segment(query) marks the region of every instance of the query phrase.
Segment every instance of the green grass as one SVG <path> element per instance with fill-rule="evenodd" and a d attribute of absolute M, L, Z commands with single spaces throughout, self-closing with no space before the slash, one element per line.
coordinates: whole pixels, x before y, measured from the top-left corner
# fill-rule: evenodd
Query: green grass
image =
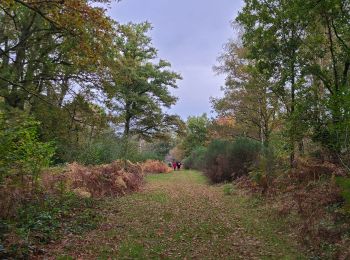
<path fill-rule="evenodd" d="M 140 244 L 138 244 L 134 242 L 125 242 L 120 246 L 120 250 L 119 254 L 120 258 L 143 259 L 144 259 L 144 247 Z"/>
<path fill-rule="evenodd" d="M 187 171 L 175 171 L 171 173 L 167 174 L 157 174 L 149 175 L 146 177 L 146 181 L 149 182 L 160 182 L 181 183 L 188 183 L 203 184 L 207 184 L 208 182 L 207 178 L 200 172 L 196 171 L 189 170 Z"/>
<path fill-rule="evenodd" d="M 167 194 L 163 192 L 154 192 L 156 193 L 151 193 L 145 196 L 145 199 L 149 199 L 150 201 L 157 202 L 164 204 L 168 202 L 169 199 Z"/>
<path fill-rule="evenodd" d="M 305 258 L 287 232 L 282 232 L 285 223 L 281 220 L 272 218 L 259 199 L 239 195 L 231 184 L 210 186 L 205 176 L 199 172 L 193 171 L 178 171 L 168 174 L 147 175 L 147 183 L 144 191 L 119 198 L 107 200 L 99 207 L 106 218 L 102 226 L 107 224 L 108 228 L 101 228 L 89 233 L 89 241 L 79 236 L 69 244 L 73 245 L 65 254 L 78 257 L 80 252 L 88 252 L 82 258 L 115 259 L 217 259 L 248 259 L 252 258 L 265 259 L 305 259 Z M 79 244 L 79 250 L 74 248 L 74 243 Z M 64 255 L 63 252 L 57 252 L 58 255 Z"/>
<path fill-rule="evenodd" d="M 228 184 L 224 184 L 223 187 L 223 191 L 225 195 L 232 195 L 234 192 L 234 188 L 232 184 L 230 183 Z"/>

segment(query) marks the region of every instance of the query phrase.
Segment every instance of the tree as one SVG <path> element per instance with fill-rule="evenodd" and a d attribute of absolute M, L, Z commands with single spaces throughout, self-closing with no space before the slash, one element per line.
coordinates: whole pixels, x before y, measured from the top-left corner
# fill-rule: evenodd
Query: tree
<path fill-rule="evenodd" d="M 180 75 L 169 70 L 170 65 L 167 61 L 161 60 L 155 62 L 158 53 L 151 43 L 151 39 L 147 34 L 151 27 L 149 23 L 134 24 L 130 23 L 125 25 L 117 24 L 117 35 L 115 41 L 116 50 L 118 58 L 113 71 L 113 81 L 110 82 L 108 94 L 110 101 L 110 108 L 116 116 L 116 121 L 122 125 L 124 137 L 128 139 L 131 136 L 136 135 L 147 140 L 153 137 L 161 137 L 164 133 L 181 128 L 182 122 L 178 116 L 168 115 L 163 112 L 163 108 L 169 108 L 176 103 L 177 98 L 171 95 L 169 88 L 177 88 L 176 81 L 181 78 Z"/>
<path fill-rule="evenodd" d="M 184 151 L 184 156 L 188 157 L 194 149 L 201 146 L 205 146 L 208 140 L 209 135 L 208 128 L 210 123 L 208 118 L 206 114 L 202 114 L 204 115 L 198 116 L 189 117 L 186 124 L 187 127 L 186 134 L 181 145 Z"/>
<path fill-rule="evenodd" d="M 348 1 L 337 0 L 323 1 L 309 0 L 305 1 L 265 0 L 245 0 L 245 6 L 236 19 L 243 32 L 243 46 L 246 50 L 246 59 L 256 68 L 256 72 L 263 75 L 268 87 L 268 91 L 276 95 L 283 106 L 282 110 L 285 121 L 284 133 L 288 135 L 290 150 L 290 160 L 292 165 L 296 152 L 296 144 L 299 143 L 299 149 L 302 153 L 304 139 L 310 137 L 315 141 L 319 142 L 332 153 L 332 158 L 336 161 L 349 150 L 350 145 L 348 136 L 349 106 L 350 95 L 349 91 L 350 49 L 348 44 L 350 37 L 349 30 L 350 18 L 349 13 L 350 9 Z"/>
<path fill-rule="evenodd" d="M 230 140 L 241 133 L 243 132 L 239 130 L 239 125 L 237 128 L 237 124 L 233 115 L 222 115 L 218 114 L 216 118 L 212 120 L 212 121 L 209 127 L 209 138 L 210 140 L 217 139 L 221 139 Z M 211 101 L 212 103 L 216 101 L 217 99 L 212 98 Z"/>
<path fill-rule="evenodd" d="M 240 46 L 235 41 L 231 41 L 226 45 L 224 53 L 219 58 L 220 65 L 213 68 L 218 72 L 226 75 L 225 87 L 222 88 L 225 94 L 223 98 L 214 98 L 211 100 L 214 108 L 218 115 L 219 119 L 230 118 L 234 118 L 234 125 L 231 130 L 231 136 L 243 135 L 255 139 L 259 139 L 263 145 L 268 146 L 271 133 L 278 125 L 278 115 L 280 112 L 281 106 L 277 96 L 269 88 L 270 83 L 268 77 L 257 69 L 255 62 L 248 59 L 246 49 Z"/>
<path fill-rule="evenodd" d="M 112 25 L 111 20 L 107 18 L 103 9 L 95 7 L 85 0 L 49 1 L 30 1 L 8 0 L 1 2 L 0 7 L 0 96 L 4 98 L 7 105 L 21 109 L 29 108 L 39 101 L 52 105 L 62 106 L 66 96 L 74 96 L 74 92 L 77 92 L 77 87 L 91 89 L 98 77 L 96 73 L 104 63 L 106 49 L 111 45 Z"/>
<path fill-rule="evenodd" d="M 349 43 L 350 35 L 350 7 L 348 1 L 334 0 L 330 1 L 323 1 L 317 4 L 312 1 L 307 1 L 305 4 L 309 11 L 308 16 L 304 17 L 310 25 L 307 29 L 304 54 L 307 61 L 305 72 L 312 77 L 312 91 L 313 105 L 309 107 L 311 122 L 310 122 L 313 127 L 313 136 L 315 140 L 320 142 L 331 151 L 335 160 L 339 160 L 342 155 L 346 155 L 349 149 L 350 145 L 348 138 L 349 132 L 348 125 L 350 121 L 349 106 L 350 95 L 349 90 L 350 82 L 350 47 Z"/>
<path fill-rule="evenodd" d="M 0 95 L 6 106 L 23 110 L 41 122 L 39 126 L 41 141 L 53 141 L 57 142 L 57 158 L 58 162 L 77 160 L 77 153 L 103 131 L 110 127 L 108 123 L 110 119 L 105 111 L 103 101 L 105 90 L 102 83 L 110 78 L 110 66 L 118 59 L 113 55 L 114 23 L 107 15 L 104 9 L 98 7 L 93 3 L 109 2 L 100 0 L 32 1 L 10 0 L 0 2 Z"/>
<path fill-rule="evenodd" d="M 246 5 L 237 18 L 237 22 L 244 28 L 243 46 L 249 49 L 249 58 L 254 61 L 259 70 L 267 72 L 273 86 L 272 89 L 279 97 L 285 106 L 286 112 L 286 116 L 290 126 L 288 130 L 289 134 L 290 153 L 290 162 L 292 166 L 295 158 L 295 149 L 296 135 L 294 126 L 299 123 L 292 120 L 299 119 L 295 115 L 296 95 L 298 88 L 303 80 L 301 73 L 301 68 L 303 62 L 299 54 L 302 43 L 302 38 L 306 24 L 305 20 L 300 19 L 299 7 L 300 1 L 271 0 L 265 1 L 247 0 Z"/>

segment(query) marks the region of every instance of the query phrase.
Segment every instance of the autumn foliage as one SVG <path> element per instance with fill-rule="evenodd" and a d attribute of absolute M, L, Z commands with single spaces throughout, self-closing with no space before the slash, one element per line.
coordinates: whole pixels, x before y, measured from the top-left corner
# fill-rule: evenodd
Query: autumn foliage
<path fill-rule="evenodd" d="M 336 181 L 339 177 L 344 176 L 345 172 L 342 168 L 332 163 L 313 160 L 299 159 L 296 164 L 296 168 L 290 170 L 283 175 L 279 174 L 272 176 L 264 175 L 259 178 L 255 178 L 244 176 L 235 181 L 235 187 L 246 192 L 257 195 L 263 194 L 266 201 L 271 209 L 281 218 L 296 216 L 292 221 L 292 225 L 300 244 L 305 246 L 316 255 L 322 255 L 322 259 L 348 259 L 350 251 L 348 253 L 349 241 L 345 235 L 350 228 L 346 211 L 339 205 L 344 205 L 345 202 L 341 195 L 341 191 Z M 331 251 L 328 252 L 330 255 L 325 255 L 328 251 L 324 247 L 325 244 L 334 245 Z"/>
<path fill-rule="evenodd" d="M 145 174 L 156 173 L 167 173 L 171 172 L 172 169 L 165 163 L 160 161 L 154 160 L 148 160 L 142 164 L 142 167 Z"/>
<path fill-rule="evenodd" d="M 60 173 L 55 174 L 47 173 L 43 176 L 43 185 L 49 190 L 54 193 L 62 192 L 62 187 L 71 191 L 82 197 L 93 197 L 114 196 L 123 195 L 130 192 L 139 190 L 143 182 L 143 172 L 142 167 L 138 164 L 134 164 L 128 161 L 115 161 L 114 163 L 98 166 L 83 166 L 76 163 L 70 164 L 66 170 Z"/>

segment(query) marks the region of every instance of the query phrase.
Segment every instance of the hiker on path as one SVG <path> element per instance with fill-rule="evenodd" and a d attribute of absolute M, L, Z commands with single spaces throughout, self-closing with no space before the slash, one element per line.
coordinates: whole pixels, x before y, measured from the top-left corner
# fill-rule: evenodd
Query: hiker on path
<path fill-rule="evenodd" d="M 175 171 L 177 167 L 177 163 L 175 161 L 172 163 L 173 167 L 174 171 Z"/>
<path fill-rule="evenodd" d="M 176 165 L 177 165 L 177 169 L 180 170 L 182 164 L 180 163 L 182 162 L 177 162 Z"/>

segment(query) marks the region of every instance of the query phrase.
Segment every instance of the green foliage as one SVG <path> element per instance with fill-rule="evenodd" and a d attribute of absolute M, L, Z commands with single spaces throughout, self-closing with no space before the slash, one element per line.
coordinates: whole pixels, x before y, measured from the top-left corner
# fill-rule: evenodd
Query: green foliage
<path fill-rule="evenodd" d="M 71 159 L 85 165 L 94 165 L 107 164 L 119 159 L 126 159 L 135 162 L 141 162 L 149 159 L 162 161 L 170 149 L 171 145 L 165 142 L 156 142 L 148 144 L 141 144 L 146 147 L 140 147 L 140 142 L 131 138 L 126 143 L 125 138 L 119 137 L 116 134 L 107 132 L 96 137 L 91 142 L 81 146 L 79 150 L 77 146 L 70 156 Z"/>
<path fill-rule="evenodd" d="M 18 243 L 9 245 L 5 247 L 3 252 L 0 252 L 0 256 L 7 257 L 25 258 L 29 256 L 34 248 L 33 245 L 42 244 L 46 244 L 51 241 L 59 239 L 68 234 L 82 234 L 96 228 L 101 218 L 94 209 L 95 204 L 93 200 L 88 198 L 82 199 L 71 193 L 66 193 L 59 197 L 53 197 L 49 196 L 45 197 L 38 196 L 37 199 L 30 201 L 19 209 L 15 218 L 1 221 L 7 226 L 5 234 L 11 232 L 15 234 L 19 237 Z"/>
<path fill-rule="evenodd" d="M 185 152 L 185 156 L 190 156 L 191 152 L 198 147 L 203 146 L 205 145 L 208 139 L 208 131 L 209 121 L 206 114 L 201 115 L 203 116 L 197 116 L 189 117 L 186 124 L 187 128 L 186 135 L 183 141 L 182 146 Z"/>
<path fill-rule="evenodd" d="M 57 147 L 54 162 L 59 163 L 78 161 L 88 164 L 108 162 L 119 157 L 130 157 L 130 155 L 120 154 L 112 137 L 110 145 L 101 138 L 101 134 L 123 128 L 129 137 L 140 135 L 146 139 L 163 137 L 169 132 L 184 130 L 184 124 L 178 116 L 165 114 L 162 108 L 170 108 L 178 100 L 169 92 L 169 88 L 175 88 L 180 75 L 171 71 L 169 62 L 157 58 L 157 49 L 152 46 L 152 41 L 148 34 L 151 29 L 150 23 L 130 24 L 123 25 L 117 23 L 107 16 L 104 8 L 97 7 L 94 3 L 108 3 L 108 0 L 98 0 L 86 1 L 82 0 L 53 3 L 49 1 L 38 4 L 10 0 L 0 2 L 0 21 L 2 28 L 0 38 L 1 51 L 0 56 L 0 102 L 10 107 L 25 111 L 40 122 L 38 140 L 45 142 L 54 141 Z M 153 155 L 144 155 L 143 157 L 156 157 Z"/>
<path fill-rule="evenodd" d="M 220 182 L 229 181 L 248 174 L 251 167 L 257 162 L 261 149 L 261 144 L 254 140 L 246 138 L 236 138 L 233 142 L 222 140 L 215 140 L 209 144 L 206 157 L 206 174 L 212 182 L 216 183 Z"/>
<path fill-rule="evenodd" d="M 148 160 L 152 160 L 163 161 L 164 159 L 165 158 L 160 155 L 156 153 L 158 152 L 148 151 L 143 151 L 140 153 L 136 154 L 136 156 L 130 161 L 137 162 L 143 162 Z"/>
<path fill-rule="evenodd" d="M 157 136 L 163 136 L 166 132 L 180 128 L 183 123 L 178 116 L 164 114 L 162 107 L 169 108 L 176 103 L 177 98 L 170 93 L 170 88 L 177 88 L 177 80 L 181 79 L 180 75 L 169 70 L 171 64 L 164 60 L 157 60 L 157 51 L 152 45 L 151 38 L 147 35 L 152 26 L 147 22 L 144 23 L 136 24 L 131 23 L 124 25 L 118 24 L 116 28 L 116 51 L 118 58 L 118 62 L 112 72 L 113 81 L 108 87 L 107 93 L 110 100 L 110 108 L 117 113 L 117 121 L 121 123 L 124 135 L 128 138 L 134 135 L 142 136 L 145 140 Z"/>
<path fill-rule="evenodd" d="M 82 149 L 77 155 L 77 161 L 85 165 L 92 165 L 107 164 L 118 159 L 122 157 L 122 142 L 115 134 L 111 133 L 106 133 L 96 138 L 90 143 L 86 144 Z"/>
<path fill-rule="evenodd" d="M 139 259 L 143 259 L 144 257 L 144 253 L 145 249 L 144 249 L 143 245 L 138 244 L 134 244 L 130 242 L 126 243 L 123 243 L 120 248 L 120 257 L 123 258 Z"/>
<path fill-rule="evenodd" d="M 341 188 L 341 194 L 345 202 L 344 208 L 349 215 L 350 213 L 350 179 L 345 177 L 337 177 L 336 181 L 337 185 Z"/>
<path fill-rule="evenodd" d="M 175 145 L 175 141 L 173 141 L 170 137 L 169 139 L 163 140 L 154 141 L 146 146 L 146 149 L 143 150 L 143 154 L 149 154 L 149 155 L 153 154 L 154 158 L 160 160 L 160 161 L 164 160 L 167 155 L 168 155 L 170 151 Z"/>
<path fill-rule="evenodd" d="M 205 147 L 198 147 L 194 149 L 188 157 L 184 159 L 183 163 L 185 168 L 187 169 L 204 170 L 206 165 L 206 158 L 207 148 Z"/>
<path fill-rule="evenodd" d="M 283 120 L 283 131 L 287 141 L 290 154 L 291 164 L 297 154 L 296 144 L 310 137 L 331 152 L 331 159 L 336 161 L 340 158 L 348 164 L 350 161 L 347 155 L 349 150 L 349 103 L 350 99 L 349 86 L 349 53 L 349 6 L 340 0 L 330 1 L 322 1 L 316 5 L 312 0 L 281 1 L 277 0 L 261 1 L 245 0 L 245 6 L 239 14 L 236 21 L 242 32 L 242 47 L 244 55 L 239 52 L 235 51 L 233 55 L 228 50 L 223 57 L 223 72 L 228 75 L 228 82 L 236 88 L 241 86 L 241 82 L 237 82 L 237 74 L 243 74 L 240 68 L 242 57 L 246 60 L 242 64 L 250 64 L 260 76 L 264 76 L 267 81 L 268 91 L 277 98 L 278 104 L 282 105 L 272 119 Z M 249 100 L 244 100 L 240 97 L 225 96 L 233 104 L 245 107 L 249 106 Z M 259 120 L 255 120 L 254 124 L 257 125 L 264 121 L 266 126 L 266 116 L 260 116 Z M 251 118 L 249 110 L 242 115 L 247 121 Z M 253 92 L 251 101 L 258 97 L 258 92 Z M 251 71 L 243 70 L 250 77 L 254 76 Z M 259 114 L 263 115 L 264 110 L 259 110 Z M 270 103 L 267 107 L 272 107 L 274 103 Z M 233 109 L 236 116 L 238 109 Z"/>
<path fill-rule="evenodd" d="M 164 158 L 156 149 L 152 149 L 152 144 L 150 148 L 144 149 L 140 145 L 140 141 L 132 138 L 128 138 L 122 137 L 119 142 L 121 149 L 119 154 L 118 155 L 118 159 L 124 159 L 128 160 L 132 162 L 143 162 L 147 160 L 157 160 L 161 161 L 165 159 Z"/>
<path fill-rule="evenodd" d="M 234 186 L 232 184 L 228 183 L 229 184 L 225 184 L 223 187 L 223 191 L 225 195 L 232 195 L 234 192 Z"/>
<path fill-rule="evenodd" d="M 279 166 L 278 170 L 283 170 L 282 166 L 277 164 L 277 159 L 275 155 L 274 150 L 270 147 L 262 147 L 261 151 L 256 161 L 249 171 L 249 177 L 256 183 L 265 190 L 268 186 L 268 180 L 269 180 L 273 177 L 274 177 L 277 166 Z"/>
<path fill-rule="evenodd" d="M 41 140 L 52 141 L 50 140 L 55 140 L 57 148 L 56 156 L 54 158 L 54 163 L 61 163 L 79 161 L 81 156 L 86 157 L 84 153 L 86 149 L 94 149 L 88 146 L 100 146 L 104 139 L 113 139 L 113 131 L 108 123 L 108 118 L 105 111 L 100 107 L 90 102 L 85 100 L 84 96 L 81 95 L 76 97 L 72 100 L 66 103 L 61 107 L 52 106 L 48 107 L 46 103 L 41 102 L 37 102 L 32 110 L 32 112 L 37 120 L 41 122 L 40 126 Z"/>
<path fill-rule="evenodd" d="M 281 102 L 278 101 L 278 95 L 272 91 L 269 76 L 266 72 L 261 71 L 255 66 L 256 62 L 249 60 L 247 53 L 247 48 L 237 41 L 231 40 L 225 46 L 224 52 L 217 60 L 221 63 L 214 68 L 219 73 L 226 75 L 225 86 L 221 88 L 225 96 L 218 98 L 212 98 L 211 102 L 218 115 L 217 122 L 226 122 L 231 119 L 234 123 L 225 127 L 230 126 L 231 130 L 228 137 L 243 135 L 258 139 L 268 146 L 271 133 L 277 126 L 276 116 L 281 108 Z M 221 127 L 226 125 L 221 123 Z"/>
<path fill-rule="evenodd" d="M 25 113 L 16 110 L 6 111 L 1 110 L 0 113 L 0 170 L 1 178 L 8 175 L 31 175 L 36 180 L 41 169 L 48 166 L 55 150 L 52 143 L 43 143 L 38 140 L 38 127 L 39 123 Z"/>

